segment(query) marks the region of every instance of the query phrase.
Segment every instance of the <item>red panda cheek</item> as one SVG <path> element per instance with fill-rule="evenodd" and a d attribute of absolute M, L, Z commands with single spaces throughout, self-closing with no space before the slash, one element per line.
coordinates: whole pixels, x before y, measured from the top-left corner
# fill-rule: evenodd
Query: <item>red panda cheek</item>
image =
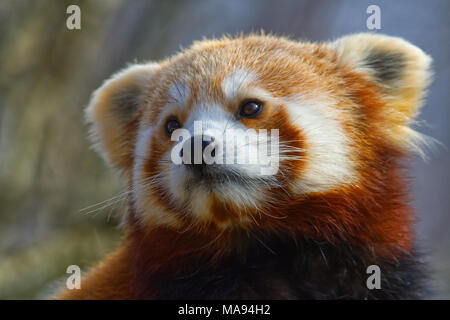
<path fill-rule="evenodd" d="M 280 180 L 286 185 L 290 181 L 298 177 L 304 169 L 306 163 L 307 143 L 302 129 L 295 125 L 285 109 L 282 105 L 275 107 L 270 104 L 266 104 L 264 111 L 258 119 L 241 119 L 241 122 L 248 128 L 257 130 L 262 129 L 266 129 L 270 135 L 270 130 L 278 130 L 279 138 L 279 151 L 280 157 L 279 161 L 281 169 L 278 174 Z"/>
<path fill-rule="evenodd" d="M 148 154 L 144 156 L 144 165 L 140 168 L 137 169 L 143 171 L 139 173 L 142 181 L 145 181 L 152 178 L 161 173 L 161 161 L 164 155 L 169 149 L 171 144 L 167 144 L 161 143 L 160 137 L 157 134 L 150 139 L 150 145 Z M 168 192 L 163 188 L 166 187 L 162 184 L 152 184 L 149 188 L 149 194 L 143 196 L 151 197 L 155 200 L 158 205 L 168 211 L 168 214 L 174 215 L 177 218 L 179 218 L 178 210 L 171 205 L 169 199 Z"/>
<path fill-rule="evenodd" d="M 279 130 L 280 165 L 283 171 L 284 172 L 280 172 L 280 179 L 287 183 L 298 177 L 303 172 L 306 161 L 307 145 L 306 139 L 300 127 L 294 125 L 289 117 L 288 113 L 282 108 L 281 108 L 271 117 L 278 120 L 276 120 L 277 129 Z"/>

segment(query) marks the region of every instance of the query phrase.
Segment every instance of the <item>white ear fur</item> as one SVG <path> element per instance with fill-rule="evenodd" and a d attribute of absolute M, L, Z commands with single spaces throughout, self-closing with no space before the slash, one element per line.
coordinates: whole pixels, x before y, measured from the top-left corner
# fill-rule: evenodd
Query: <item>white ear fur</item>
<path fill-rule="evenodd" d="M 87 120 L 91 125 L 91 132 L 95 147 L 99 151 L 109 164 L 117 168 L 125 170 L 131 166 L 131 157 L 137 126 L 136 117 L 143 106 L 143 99 L 145 95 L 146 89 L 152 80 L 155 73 L 160 67 L 158 63 L 148 63 L 146 64 L 137 64 L 120 71 L 104 82 L 101 87 L 94 92 L 90 102 L 86 110 L 86 116 Z"/>
<path fill-rule="evenodd" d="M 386 115 L 386 134 L 397 144 L 420 152 L 419 145 L 423 144 L 425 138 L 411 128 L 423 104 L 423 100 L 426 94 L 426 90 L 431 81 L 432 73 L 430 68 L 432 59 L 419 48 L 400 38 L 377 34 L 363 33 L 343 37 L 331 44 L 338 54 L 338 64 L 352 68 L 357 72 L 364 73 L 379 84 L 389 111 Z"/>

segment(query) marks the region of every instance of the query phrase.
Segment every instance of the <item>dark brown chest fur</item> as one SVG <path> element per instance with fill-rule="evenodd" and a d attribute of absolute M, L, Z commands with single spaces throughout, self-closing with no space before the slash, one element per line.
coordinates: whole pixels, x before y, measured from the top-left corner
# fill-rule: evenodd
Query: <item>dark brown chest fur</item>
<path fill-rule="evenodd" d="M 214 266 L 208 266 L 199 260 L 190 268 L 193 272 L 172 276 L 154 274 L 149 280 L 149 288 L 142 287 L 137 298 L 149 298 L 148 292 L 156 290 L 156 297 L 152 293 L 152 298 L 163 299 L 415 299 L 424 298 L 426 294 L 426 278 L 422 268 L 422 264 L 415 253 L 399 255 L 395 260 L 377 257 L 365 250 L 347 245 L 337 245 L 323 244 L 313 241 L 297 241 L 273 239 L 265 239 L 264 246 L 258 241 L 247 244 L 244 256 L 242 252 L 225 258 Z M 371 274 L 366 272 L 369 265 L 376 265 L 380 267 L 381 289 L 368 289 L 366 283 Z"/>

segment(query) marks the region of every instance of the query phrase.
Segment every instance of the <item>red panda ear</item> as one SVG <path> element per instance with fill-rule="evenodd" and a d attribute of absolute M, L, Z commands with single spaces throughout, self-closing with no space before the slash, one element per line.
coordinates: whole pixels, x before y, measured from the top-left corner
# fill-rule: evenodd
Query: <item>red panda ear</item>
<path fill-rule="evenodd" d="M 344 37 L 337 40 L 332 45 L 338 52 L 338 63 L 353 68 L 357 71 L 365 74 L 379 84 L 387 107 L 385 117 L 386 123 L 382 124 L 387 131 L 387 135 L 399 146 L 417 149 L 417 144 L 421 139 L 420 135 L 410 127 L 423 104 L 423 100 L 432 75 L 430 68 L 431 58 L 419 48 L 400 38 L 368 33 L 362 33 Z"/>
<path fill-rule="evenodd" d="M 117 168 L 124 170 L 131 168 L 132 154 L 138 124 L 137 117 L 143 107 L 146 89 L 149 85 L 155 73 L 159 68 L 159 64 L 155 63 L 149 63 L 140 65 L 133 65 L 115 74 L 109 79 L 105 81 L 101 87 L 94 92 L 90 102 L 86 110 L 86 116 L 88 121 L 91 125 L 92 138 L 94 142 L 96 149 L 101 153 L 108 163 Z"/>

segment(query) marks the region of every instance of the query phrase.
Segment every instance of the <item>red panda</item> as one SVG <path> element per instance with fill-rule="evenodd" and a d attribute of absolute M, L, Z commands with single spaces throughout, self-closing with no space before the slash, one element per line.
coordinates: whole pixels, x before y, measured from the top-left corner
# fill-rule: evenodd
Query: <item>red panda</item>
<path fill-rule="evenodd" d="M 430 57 L 418 48 L 399 38 L 376 34 L 363 34 L 344 36 L 334 42 L 320 43 L 298 42 L 276 36 L 252 35 L 195 42 L 191 47 L 163 61 L 132 65 L 112 76 L 93 95 L 86 112 L 96 147 L 110 165 L 120 171 L 128 188 L 123 240 L 119 248 L 82 279 L 81 290 L 65 290 L 57 297 L 61 299 L 398 299 L 423 298 L 426 292 L 426 277 L 414 241 L 414 216 L 409 201 L 404 165 L 411 151 L 419 151 L 424 138 L 412 128 L 431 78 Z M 206 128 L 245 135 L 245 130 L 263 131 L 277 129 L 277 166 L 272 174 L 262 174 L 262 164 L 208 164 L 200 152 L 200 161 L 175 163 L 173 155 L 193 160 L 184 147 L 187 142 L 172 139 L 172 134 L 178 130 L 194 135 L 195 121 L 201 121 L 200 146 L 202 153 L 209 147 L 219 154 L 219 140 L 204 139 Z M 370 290 L 366 284 L 367 268 L 376 264 L 381 270 L 381 289 Z M 247 143 L 251 154 L 260 150 L 251 141 Z M 225 148 L 221 155 L 232 152 Z"/>

